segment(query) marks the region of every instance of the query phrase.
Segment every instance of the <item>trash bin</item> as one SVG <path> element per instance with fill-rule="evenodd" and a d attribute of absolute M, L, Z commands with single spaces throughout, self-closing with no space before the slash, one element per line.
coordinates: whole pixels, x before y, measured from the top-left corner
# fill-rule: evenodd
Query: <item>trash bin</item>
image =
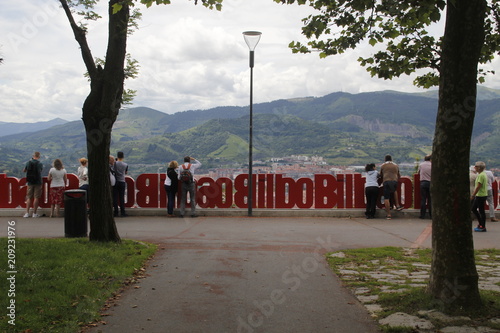
<path fill-rule="evenodd" d="M 86 191 L 84 190 L 76 189 L 74 190 L 68 190 L 64 192 L 64 215 L 65 237 L 87 237 L 87 222 Z"/>

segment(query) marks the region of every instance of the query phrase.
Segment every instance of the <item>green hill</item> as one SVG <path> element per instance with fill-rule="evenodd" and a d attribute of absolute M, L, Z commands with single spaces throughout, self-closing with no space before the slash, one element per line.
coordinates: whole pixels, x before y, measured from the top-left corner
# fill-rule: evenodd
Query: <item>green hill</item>
<path fill-rule="evenodd" d="M 325 96 L 273 101 L 254 105 L 254 160 L 261 160 L 295 154 L 323 156 L 331 164 L 346 165 L 380 161 L 385 154 L 391 153 L 398 162 L 411 162 L 431 151 L 437 105 L 436 92 L 431 92 L 425 95 L 385 91 L 379 92 L 352 94 L 337 92 Z M 155 172 L 169 160 L 179 160 L 186 155 L 193 155 L 204 162 L 204 167 L 242 166 L 248 164 L 248 107 L 225 106 L 206 110 L 192 110 L 169 115 L 156 110 L 144 107 L 125 109 L 121 111 L 113 128 L 111 153 L 115 155 L 118 150 L 124 151 L 128 162 L 133 165 L 133 174 L 144 172 Z M 35 132 L 18 134 L 0 137 L 0 151 L 3 157 L 0 161 L 0 171 L 14 176 L 23 177 L 21 170 L 25 161 L 29 159 L 33 151 L 39 150 L 47 166 L 54 158 L 61 158 L 70 172 L 75 172 L 79 158 L 86 155 L 84 127 L 82 121 L 74 121 Z M 500 157 L 496 148 L 500 138 L 499 91 L 484 88 L 479 90 L 483 99 L 478 101 L 473 134 L 471 160 L 484 160 L 489 165 L 496 166 L 500 165 Z"/>

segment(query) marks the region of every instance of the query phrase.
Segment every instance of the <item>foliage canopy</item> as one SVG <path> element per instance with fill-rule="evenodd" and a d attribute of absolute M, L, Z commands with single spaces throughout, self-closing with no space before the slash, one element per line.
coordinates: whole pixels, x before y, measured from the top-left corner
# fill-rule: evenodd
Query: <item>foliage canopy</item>
<path fill-rule="evenodd" d="M 94 10 L 100 0 L 66 0 L 68 8 L 71 8 L 72 13 L 79 16 L 83 19 L 77 23 L 82 32 L 86 35 L 88 30 L 88 26 L 87 21 L 95 21 L 102 18 L 100 14 Z M 148 8 L 154 4 L 158 5 L 165 4 L 171 4 L 170 0 L 126 0 L 112 4 L 113 15 L 121 10 L 125 4 L 133 8 L 138 2 L 144 5 Z M 139 72 L 139 66 L 138 61 L 134 59 L 127 52 L 126 59 L 126 64 L 124 69 L 125 79 L 136 78 Z M 142 17 L 142 13 L 136 8 L 130 12 L 127 33 L 131 34 L 138 29 L 138 22 Z M 122 99 L 122 104 L 131 104 L 136 94 L 136 90 L 124 89 Z M 222 0 L 201 0 L 202 4 L 207 8 L 221 10 L 222 6 Z M 94 65 L 101 68 L 105 66 L 105 59 L 96 57 L 94 60 Z M 87 71 L 84 75 L 91 80 L 91 74 Z M 194 0 L 195 6 L 199 0 Z M 2 59 L 0 59 L 1 64 Z"/>
<path fill-rule="evenodd" d="M 429 29 L 442 20 L 446 4 L 446 0 L 422 0 L 412 1 L 384 0 L 378 1 L 366 0 L 274 0 L 278 3 L 308 5 L 320 13 L 303 18 L 302 34 L 310 40 L 305 44 L 295 41 L 289 44 L 294 53 L 308 53 L 314 50 L 319 51 L 322 58 L 343 53 L 349 49 L 354 49 L 364 41 L 377 49 L 370 57 L 361 57 L 357 60 L 373 76 L 386 79 L 412 74 L 419 70 L 428 70 L 424 74 L 417 76 L 413 82 L 417 86 L 427 88 L 438 85 L 441 60 L 442 37 L 435 37 Z M 488 2 L 488 14 L 485 21 L 485 41 L 479 63 L 488 64 L 500 50 L 500 6 L 497 0 L 493 0 Z M 495 72 L 478 69 L 478 82 L 483 83 L 487 74 Z"/>

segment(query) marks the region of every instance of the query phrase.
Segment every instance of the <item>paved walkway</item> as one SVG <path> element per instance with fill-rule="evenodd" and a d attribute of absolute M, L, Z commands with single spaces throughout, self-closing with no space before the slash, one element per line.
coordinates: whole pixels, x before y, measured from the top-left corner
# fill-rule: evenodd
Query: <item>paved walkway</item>
<path fill-rule="evenodd" d="M 314 332 L 357 333 L 378 332 L 377 325 L 366 310 L 329 269 L 323 255 L 326 252 L 352 248 L 390 246 L 415 247 L 430 247 L 430 221 L 417 219 L 369 220 L 358 218 L 295 218 L 201 217 L 197 218 L 129 217 L 117 220 L 117 228 L 122 238 L 148 241 L 160 244 L 160 250 L 147 268 L 147 277 L 126 291 L 103 319 L 107 324 L 88 331 L 93 332 L 253 332 Z M 33 219 L 16 218 L 17 237 L 62 237 L 64 233 L 64 220 L 47 218 Z M 477 248 L 498 248 L 500 224 L 490 223 L 487 233 L 473 234 Z M 1 237 L 5 237 L 9 218 L 1 217 Z"/>

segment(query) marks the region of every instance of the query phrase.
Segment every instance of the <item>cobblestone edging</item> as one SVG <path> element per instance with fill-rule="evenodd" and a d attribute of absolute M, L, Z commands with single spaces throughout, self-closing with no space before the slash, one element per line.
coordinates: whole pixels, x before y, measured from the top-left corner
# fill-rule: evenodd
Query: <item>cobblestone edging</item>
<path fill-rule="evenodd" d="M 372 294 L 371 288 L 363 287 L 353 288 L 353 293 L 374 318 L 378 319 L 380 325 L 386 325 L 390 327 L 405 327 L 412 328 L 414 332 L 428 333 L 432 332 L 449 333 L 481 333 L 500 332 L 500 318 L 493 318 L 479 326 L 469 317 L 448 316 L 438 311 L 419 311 L 417 316 L 401 312 L 395 313 L 381 319 L 380 313 L 384 310 L 378 302 L 379 294 Z M 409 287 L 425 288 L 429 280 L 430 265 L 420 263 L 405 263 L 395 260 L 385 260 L 383 264 L 377 259 L 371 260 L 369 264 L 358 265 L 351 263 L 336 266 L 336 270 L 340 278 L 344 281 L 362 281 L 366 282 L 373 280 L 387 283 L 380 287 L 380 293 L 398 293 L 407 291 Z M 479 289 L 500 292 L 500 256 L 480 255 L 476 265 L 479 276 Z M 412 249 L 404 249 L 406 256 L 418 258 Z M 346 258 L 345 252 L 337 252 L 330 255 L 331 257 Z M 411 269 L 405 268 L 408 264 L 412 265 Z"/>

